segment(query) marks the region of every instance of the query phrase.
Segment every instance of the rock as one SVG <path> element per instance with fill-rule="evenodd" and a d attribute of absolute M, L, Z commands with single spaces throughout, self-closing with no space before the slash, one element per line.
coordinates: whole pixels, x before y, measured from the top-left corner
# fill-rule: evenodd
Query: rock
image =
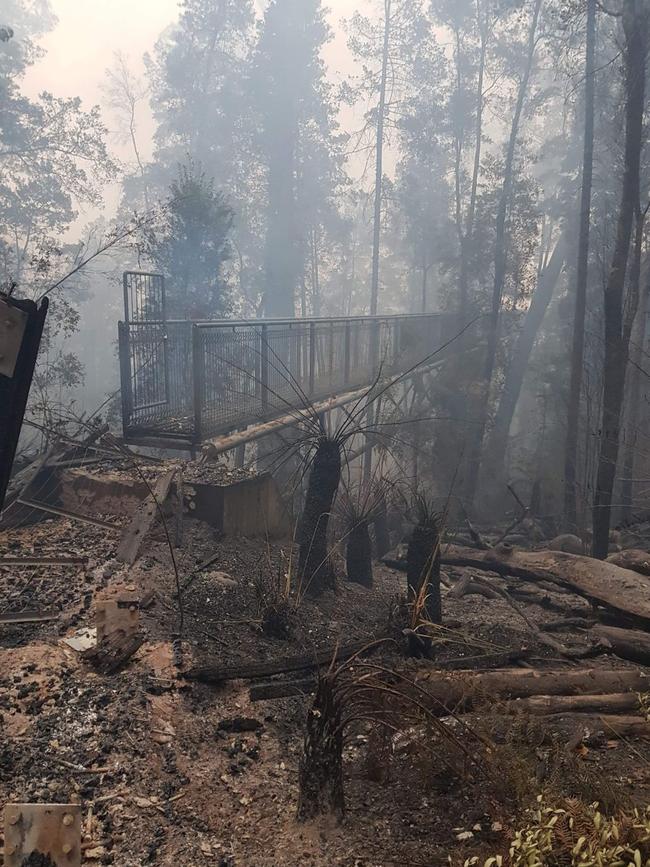
<path fill-rule="evenodd" d="M 582 540 L 574 534 L 562 534 L 545 543 L 543 547 L 548 550 L 581 555 L 584 554 L 585 547 Z"/>
<path fill-rule="evenodd" d="M 225 572 L 219 571 L 214 571 L 205 574 L 205 578 L 213 582 L 221 585 L 225 587 L 233 587 L 237 586 L 238 582 Z"/>

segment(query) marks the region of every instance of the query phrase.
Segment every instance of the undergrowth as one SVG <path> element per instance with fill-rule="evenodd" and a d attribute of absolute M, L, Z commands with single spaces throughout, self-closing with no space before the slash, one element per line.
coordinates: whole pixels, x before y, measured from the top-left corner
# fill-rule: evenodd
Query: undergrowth
<path fill-rule="evenodd" d="M 475 856 L 465 860 L 464 867 L 551 867 L 637 867 L 650 867 L 650 805 L 643 810 L 621 811 L 614 815 L 602 813 L 597 803 L 588 804 L 576 799 L 566 799 L 557 804 L 550 803 L 540 794 L 536 806 L 523 813 L 524 823 L 514 833 L 507 852 L 493 855 L 485 859 Z"/>

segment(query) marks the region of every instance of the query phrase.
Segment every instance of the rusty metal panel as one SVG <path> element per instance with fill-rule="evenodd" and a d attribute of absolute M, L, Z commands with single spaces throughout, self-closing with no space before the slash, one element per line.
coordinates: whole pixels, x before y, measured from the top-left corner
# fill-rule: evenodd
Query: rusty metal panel
<path fill-rule="evenodd" d="M 75 804 L 10 804 L 5 807 L 4 816 L 5 839 L 4 854 L 4 867 L 22 867 L 23 863 L 35 855 L 44 856 L 37 862 L 57 867 L 81 867 L 81 807 Z"/>
<path fill-rule="evenodd" d="M 13 377 L 28 319 L 28 314 L 16 306 L 10 306 L 7 302 L 0 298 L 0 373 L 8 377 Z"/>

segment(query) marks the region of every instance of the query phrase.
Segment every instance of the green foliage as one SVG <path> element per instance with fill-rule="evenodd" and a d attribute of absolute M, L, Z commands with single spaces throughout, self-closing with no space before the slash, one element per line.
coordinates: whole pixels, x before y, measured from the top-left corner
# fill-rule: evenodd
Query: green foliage
<path fill-rule="evenodd" d="M 178 167 L 178 178 L 171 184 L 169 200 L 158 225 L 150 225 L 145 229 L 143 248 L 146 255 L 168 279 L 169 315 L 176 318 L 207 319 L 223 316 L 228 308 L 228 292 L 223 273 L 223 266 L 230 257 L 229 234 L 233 224 L 233 212 L 222 193 L 215 190 L 213 179 L 207 177 L 202 168 L 191 162 Z"/>
<path fill-rule="evenodd" d="M 507 855 L 495 855 L 483 861 L 477 856 L 465 860 L 464 867 L 560 867 L 648 867 L 650 863 L 650 806 L 643 810 L 637 809 L 614 816 L 604 815 L 595 803 L 588 806 L 577 800 L 567 800 L 560 807 L 546 803 L 543 797 L 539 795 L 537 807 L 526 812 L 527 821 L 521 829 L 516 830 Z"/>

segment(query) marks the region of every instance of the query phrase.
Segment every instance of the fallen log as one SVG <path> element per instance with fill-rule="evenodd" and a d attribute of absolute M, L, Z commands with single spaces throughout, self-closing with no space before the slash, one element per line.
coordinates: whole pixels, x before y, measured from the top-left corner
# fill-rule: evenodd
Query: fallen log
<path fill-rule="evenodd" d="M 650 665 L 650 634 L 640 631 L 596 624 L 590 632 L 611 648 L 612 653 L 621 658 L 645 665 Z"/>
<path fill-rule="evenodd" d="M 496 599 L 500 598 L 500 594 L 492 588 L 488 587 L 473 579 L 471 575 L 464 575 L 460 580 L 455 583 L 446 595 L 446 599 L 457 598 L 461 598 L 467 595 L 479 595 L 489 599 Z"/>
<path fill-rule="evenodd" d="M 245 662 L 228 666 L 209 664 L 193 667 L 182 676 L 186 679 L 214 685 L 218 685 L 231 680 L 248 680 L 291 672 L 315 669 L 330 664 L 333 660 L 343 661 L 363 651 L 370 652 L 383 643 L 375 640 L 363 640 L 313 653 L 267 661 Z"/>
<path fill-rule="evenodd" d="M 607 557 L 607 562 L 626 569 L 634 571 L 646 576 L 650 576 L 650 553 L 639 549 L 628 549 L 613 554 Z"/>
<path fill-rule="evenodd" d="M 536 715 L 551 715 L 571 713 L 597 713 L 613 714 L 639 712 L 640 708 L 639 695 L 633 692 L 599 695 L 541 695 L 507 701 L 499 708 L 508 714 L 526 713 Z"/>
<path fill-rule="evenodd" d="M 568 617 L 545 622 L 539 625 L 540 630 L 544 632 L 555 632 L 576 629 L 590 629 L 594 626 L 596 621 L 583 617 Z"/>
<path fill-rule="evenodd" d="M 650 628 L 650 583 L 642 576 L 631 570 L 622 568 L 611 563 L 584 556 L 552 551 L 518 551 L 505 546 L 483 551 L 450 545 L 442 551 L 442 563 L 446 565 L 465 566 L 497 572 L 502 575 L 509 575 L 533 582 L 546 581 L 569 588 L 575 593 L 607 608 L 628 620 L 648 629 Z"/>
<path fill-rule="evenodd" d="M 251 701 L 269 700 L 311 694 L 315 691 L 317 680 L 315 674 L 308 678 L 292 681 L 281 680 L 251 686 L 249 690 L 249 697 Z M 449 660 L 437 661 L 436 665 L 442 670 L 447 671 L 467 670 L 468 666 L 474 664 L 482 669 L 489 669 L 498 666 L 510 665 L 519 660 L 525 659 L 530 653 L 527 649 L 517 650 Z"/>
<path fill-rule="evenodd" d="M 445 673 L 420 663 L 415 671 L 404 671 L 404 677 L 414 679 L 421 688 L 430 694 L 434 702 L 447 708 L 466 709 L 486 701 L 514 699 L 540 695 L 546 696 L 555 695 L 575 696 L 584 695 L 603 695 L 629 692 L 644 693 L 650 690 L 650 675 L 639 670 L 563 669 L 532 670 L 528 669 L 505 669 L 479 672 L 465 671 Z"/>
<path fill-rule="evenodd" d="M 599 744 L 600 740 L 597 733 L 601 733 L 609 740 L 636 738 L 650 738 L 650 722 L 643 717 L 628 715 L 616 715 L 604 714 L 602 715 L 590 716 L 570 715 L 566 717 L 552 716 L 548 720 L 556 721 L 560 720 L 564 723 L 573 723 L 583 734 L 577 740 L 577 745 L 581 742 L 588 744 L 592 742 Z"/>

